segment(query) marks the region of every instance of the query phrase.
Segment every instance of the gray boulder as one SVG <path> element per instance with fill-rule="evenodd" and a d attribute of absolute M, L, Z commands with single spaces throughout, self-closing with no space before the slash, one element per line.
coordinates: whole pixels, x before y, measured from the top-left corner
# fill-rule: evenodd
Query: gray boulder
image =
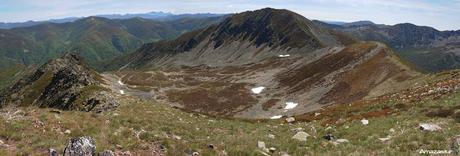
<path fill-rule="evenodd" d="M 71 139 L 65 148 L 64 152 L 64 156 L 95 156 L 96 154 L 96 147 L 94 139 L 91 137 L 78 137 L 80 138 L 75 138 Z"/>
<path fill-rule="evenodd" d="M 115 156 L 114 152 L 110 150 L 106 150 L 100 153 L 99 152 L 99 156 Z"/>
<path fill-rule="evenodd" d="M 299 141 L 307 141 L 307 137 L 310 136 L 308 133 L 301 131 L 299 132 L 298 132 L 291 138 Z"/>
<path fill-rule="evenodd" d="M 59 155 L 57 151 L 54 149 L 50 148 L 49 151 L 49 156 L 58 156 Z"/>

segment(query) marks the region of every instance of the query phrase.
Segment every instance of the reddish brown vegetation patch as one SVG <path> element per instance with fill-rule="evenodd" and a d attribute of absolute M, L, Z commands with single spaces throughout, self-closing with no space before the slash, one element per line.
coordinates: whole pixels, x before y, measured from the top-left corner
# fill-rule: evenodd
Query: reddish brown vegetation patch
<path fill-rule="evenodd" d="M 291 87 L 290 91 L 291 93 L 303 90 L 310 87 L 315 83 L 323 81 L 325 76 L 342 68 L 350 64 L 354 61 L 361 57 L 371 50 L 377 46 L 375 44 L 367 43 L 361 43 L 359 44 L 355 44 L 345 49 L 341 52 L 333 54 L 328 55 L 322 58 L 321 59 L 285 73 L 278 75 L 278 78 L 281 84 L 281 85 Z"/>
<path fill-rule="evenodd" d="M 419 102 L 422 100 L 432 100 L 448 94 L 454 91 L 456 88 L 460 88 L 460 80 L 455 71 L 445 78 L 437 80 L 432 83 L 422 86 L 418 86 L 396 93 L 382 96 L 372 100 L 364 100 L 356 101 L 350 104 L 343 104 L 328 106 L 319 111 L 296 116 L 296 120 L 303 121 L 321 120 L 322 125 L 340 125 L 340 121 L 345 121 L 360 120 L 363 118 L 374 118 L 383 117 L 394 114 L 396 115 L 408 110 L 414 102 Z M 450 117 L 460 122 L 460 105 L 456 106 L 448 107 L 435 106 L 425 110 L 427 116 L 430 117 L 443 117 L 441 118 Z M 386 107 L 380 109 L 377 107 L 372 109 L 373 105 L 381 105 Z M 315 113 L 320 113 L 320 115 L 315 115 Z M 389 101 L 390 105 L 385 104 Z M 396 103 L 393 106 L 391 103 Z M 438 78 L 441 75 L 437 75 Z"/>
<path fill-rule="evenodd" d="M 337 78 L 339 82 L 334 86 L 331 91 L 326 94 L 320 101 L 320 103 L 326 104 L 331 102 L 336 103 L 349 103 L 363 98 L 368 95 L 369 91 L 374 88 L 381 83 L 397 74 L 404 72 L 400 68 L 389 60 L 389 53 L 384 48 L 371 58 L 355 67 L 354 69 L 341 74 Z"/>
<path fill-rule="evenodd" d="M 245 89 L 246 84 L 234 84 L 228 85 L 206 84 L 208 85 L 203 85 L 197 88 L 184 90 L 171 90 L 167 92 L 168 99 L 172 102 L 176 102 L 184 106 L 184 109 L 192 111 L 199 111 L 204 113 L 208 113 L 212 115 L 216 115 L 223 116 L 231 115 L 252 106 L 257 103 L 257 99 L 253 98 L 246 88 Z"/>
<path fill-rule="evenodd" d="M 447 94 L 451 93 L 460 88 L 460 79 L 457 71 L 453 71 L 440 74 L 436 75 L 436 77 L 446 77 L 444 78 L 423 86 L 418 86 L 396 93 L 382 96 L 380 99 L 384 99 L 391 100 L 398 102 L 407 103 L 411 103 L 418 102 L 423 100 L 432 99 L 438 99 Z"/>
<path fill-rule="evenodd" d="M 368 112 L 356 115 L 353 115 L 349 117 L 349 120 L 360 120 L 364 118 L 373 118 L 384 117 L 390 115 L 394 112 L 393 109 L 389 108 L 384 108 L 384 109 L 373 111 Z"/>
<path fill-rule="evenodd" d="M 369 111 L 362 111 L 371 104 L 376 104 L 385 102 L 379 99 L 374 100 L 360 100 L 353 103 L 347 104 L 342 104 L 326 106 L 321 110 L 316 112 L 312 112 L 302 115 L 296 116 L 296 120 L 303 121 L 309 121 L 326 119 L 321 121 L 322 125 L 340 125 L 340 121 L 344 122 L 347 121 L 360 120 L 364 118 L 371 118 L 384 117 L 400 111 L 393 108 L 387 107 L 381 109 Z M 314 114 L 319 113 L 319 116 Z"/>
<path fill-rule="evenodd" d="M 454 110 L 449 108 L 448 109 L 438 108 L 439 109 L 428 111 L 430 112 L 426 113 L 426 116 L 431 117 L 440 117 L 445 118 L 450 116 L 454 114 Z"/>
<path fill-rule="evenodd" d="M 225 67 L 218 71 L 221 74 L 246 74 L 250 72 L 262 71 L 265 70 L 274 68 L 278 68 L 287 65 L 285 64 L 291 62 L 289 61 L 284 61 L 287 59 L 271 58 L 266 60 L 265 60 L 258 63 L 254 63 L 248 64 L 241 66 L 229 66 Z"/>

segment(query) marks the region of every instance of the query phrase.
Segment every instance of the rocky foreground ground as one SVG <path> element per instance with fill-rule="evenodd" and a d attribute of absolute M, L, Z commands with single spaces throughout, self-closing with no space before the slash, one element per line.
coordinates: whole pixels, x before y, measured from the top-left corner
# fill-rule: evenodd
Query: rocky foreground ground
<path fill-rule="evenodd" d="M 281 155 L 341 155 L 345 154 L 360 155 L 417 155 L 421 153 L 440 152 L 457 153 L 459 148 L 460 93 L 457 93 L 458 79 L 455 72 L 439 74 L 425 79 L 410 90 L 378 99 L 331 107 L 302 116 L 272 120 L 243 120 L 218 118 L 192 113 L 183 112 L 168 105 L 148 100 L 144 100 L 120 94 L 118 95 L 121 105 L 116 110 L 102 113 L 90 112 L 64 111 L 46 108 L 26 107 L 9 107 L 2 109 L 0 121 L 0 155 L 47 155 L 53 153 L 61 155 L 71 149 L 76 152 L 81 149 L 92 154 L 109 155 Z"/>

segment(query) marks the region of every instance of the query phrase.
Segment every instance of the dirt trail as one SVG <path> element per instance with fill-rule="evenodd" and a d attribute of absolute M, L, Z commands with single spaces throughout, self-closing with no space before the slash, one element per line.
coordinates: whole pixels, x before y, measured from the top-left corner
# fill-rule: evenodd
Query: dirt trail
<path fill-rule="evenodd" d="M 106 87 L 110 88 L 112 91 L 122 95 L 132 96 L 137 97 L 143 99 L 152 99 L 155 97 L 154 96 L 153 92 L 149 92 L 133 89 L 132 90 L 133 86 L 128 85 L 121 81 L 121 78 L 113 74 L 107 73 L 103 73 L 105 74 L 101 74 L 106 81 L 107 83 Z"/>

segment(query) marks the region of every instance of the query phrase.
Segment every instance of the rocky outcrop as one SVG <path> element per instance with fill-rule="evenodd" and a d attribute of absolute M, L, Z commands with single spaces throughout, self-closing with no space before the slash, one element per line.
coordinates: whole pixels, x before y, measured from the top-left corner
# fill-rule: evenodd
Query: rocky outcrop
<path fill-rule="evenodd" d="M 0 100 L 3 105 L 34 105 L 42 107 L 46 107 L 62 109 L 64 110 L 99 111 L 107 110 L 118 106 L 118 103 L 113 98 L 106 88 L 105 88 L 100 85 L 102 81 L 101 76 L 87 67 L 79 56 L 72 54 L 66 54 L 65 56 L 52 60 L 38 68 L 35 72 L 21 79 L 11 87 L 4 91 Z"/>
<path fill-rule="evenodd" d="M 94 139 L 90 137 L 80 137 L 78 138 L 74 138 L 70 140 L 66 147 L 64 151 L 64 156 L 92 156 L 96 155 L 96 147 L 95 143 L 96 143 Z"/>

